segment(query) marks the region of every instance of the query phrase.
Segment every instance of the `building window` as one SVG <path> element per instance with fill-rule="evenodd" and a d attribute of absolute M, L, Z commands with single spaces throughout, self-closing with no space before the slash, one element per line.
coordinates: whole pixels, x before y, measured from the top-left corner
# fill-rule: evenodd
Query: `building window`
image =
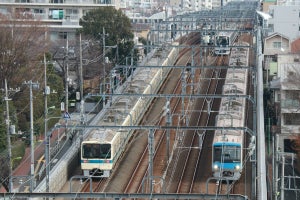
<path fill-rule="evenodd" d="M 30 3 L 30 0 L 15 0 L 15 3 Z"/>
<path fill-rule="evenodd" d="M 78 10 L 76 9 L 66 9 L 66 14 L 65 18 L 68 19 L 75 19 L 79 18 L 78 15 Z"/>
<path fill-rule="evenodd" d="M 270 32 L 274 32 L 274 24 L 270 24 L 269 23 L 268 28 Z"/>
<path fill-rule="evenodd" d="M 273 42 L 273 48 L 281 49 L 280 48 L 282 47 L 282 43 L 280 42 Z"/>
<path fill-rule="evenodd" d="M 64 15 L 64 11 L 63 10 L 55 9 L 50 9 L 49 12 L 49 18 L 52 19 L 63 19 Z"/>
<path fill-rule="evenodd" d="M 111 4 L 111 0 L 94 0 L 94 4 Z"/>
<path fill-rule="evenodd" d="M 44 13 L 44 10 L 42 9 L 34 9 L 34 13 L 39 14 Z"/>
<path fill-rule="evenodd" d="M 59 32 L 58 37 L 59 35 L 59 39 L 67 39 L 68 37 L 68 33 L 66 32 Z"/>
<path fill-rule="evenodd" d="M 286 94 L 286 98 L 288 99 L 299 100 L 300 98 L 300 91 L 292 90 L 287 90 L 285 96 Z"/>
<path fill-rule="evenodd" d="M 49 0 L 49 3 L 64 3 L 65 0 Z"/>
<path fill-rule="evenodd" d="M 284 114 L 284 124 L 287 125 L 300 125 L 300 113 L 288 113 Z"/>
<path fill-rule="evenodd" d="M 78 10 L 76 9 L 66 9 L 66 14 L 69 15 L 77 15 L 78 14 Z"/>

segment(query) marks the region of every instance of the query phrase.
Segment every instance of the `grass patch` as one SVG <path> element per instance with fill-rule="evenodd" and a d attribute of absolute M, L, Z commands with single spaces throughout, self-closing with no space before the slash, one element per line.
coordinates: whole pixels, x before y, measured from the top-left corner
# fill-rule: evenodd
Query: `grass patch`
<path fill-rule="evenodd" d="M 12 150 L 12 159 L 13 163 L 11 164 L 13 164 L 12 168 L 14 169 L 20 164 L 23 157 L 24 157 L 26 146 L 24 142 L 22 141 L 17 141 L 13 143 Z M 19 157 L 20 157 L 20 159 L 15 159 Z"/>

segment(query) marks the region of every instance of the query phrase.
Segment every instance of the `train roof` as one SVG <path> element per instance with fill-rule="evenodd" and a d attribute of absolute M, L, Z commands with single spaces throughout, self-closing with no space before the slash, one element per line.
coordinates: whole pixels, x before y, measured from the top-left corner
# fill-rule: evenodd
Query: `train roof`
<path fill-rule="evenodd" d="M 229 97 L 224 97 L 221 101 L 219 113 L 217 117 L 216 124 L 217 127 L 232 127 L 232 130 L 215 130 L 214 143 L 231 142 L 242 143 L 243 135 L 244 130 L 234 129 L 237 127 L 245 127 L 245 113 L 246 99 L 238 97 L 238 95 L 244 95 L 247 94 L 248 68 L 248 62 L 249 48 L 241 48 L 237 46 L 242 45 L 246 46 L 249 44 L 243 43 L 239 43 L 236 47 L 232 48 L 229 60 L 229 66 L 245 66 L 245 68 L 228 68 L 225 82 L 223 88 L 223 94 L 228 95 L 232 95 Z M 231 97 L 233 95 L 237 95 L 236 97 Z"/>
<path fill-rule="evenodd" d="M 214 139 L 213 144 L 220 143 L 229 142 L 234 143 L 243 144 L 243 135 L 242 131 L 232 130 L 217 130 Z"/>
<path fill-rule="evenodd" d="M 132 118 L 130 114 L 133 107 L 139 99 L 139 96 L 131 96 L 118 96 L 113 99 L 110 106 L 104 108 L 102 117 L 97 123 L 97 125 L 102 126 L 122 126 L 122 125 L 127 117 Z M 137 68 L 132 75 L 131 78 L 124 83 L 124 88 L 121 92 L 125 94 L 140 94 L 145 92 L 147 87 L 150 87 L 151 82 L 153 78 L 157 72 L 158 68 Z M 92 141 L 111 143 L 115 134 L 121 132 L 116 129 L 92 129 L 85 138 L 85 142 Z"/>
<path fill-rule="evenodd" d="M 89 134 L 88 138 L 84 139 L 86 140 L 82 142 L 85 143 L 98 143 L 96 142 L 103 143 L 111 143 L 112 140 L 116 133 L 116 131 L 115 130 L 105 129 L 93 129 Z"/>

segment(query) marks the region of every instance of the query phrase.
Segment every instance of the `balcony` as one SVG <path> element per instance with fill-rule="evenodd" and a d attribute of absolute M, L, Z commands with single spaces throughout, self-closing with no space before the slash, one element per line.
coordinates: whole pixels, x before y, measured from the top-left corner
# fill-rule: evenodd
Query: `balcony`
<path fill-rule="evenodd" d="M 83 6 L 86 5 L 113 5 L 115 4 L 115 0 L 84 0 L 86 1 L 78 0 L 13 0 L 15 1 L 7 0 L 1 0 L 0 6 L 1 5 L 9 6 L 20 5 L 24 5 L 39 6 L 44 5 L 42 6 L 48 5 L 46 6 L 63 5 L 79 5 Z"/>

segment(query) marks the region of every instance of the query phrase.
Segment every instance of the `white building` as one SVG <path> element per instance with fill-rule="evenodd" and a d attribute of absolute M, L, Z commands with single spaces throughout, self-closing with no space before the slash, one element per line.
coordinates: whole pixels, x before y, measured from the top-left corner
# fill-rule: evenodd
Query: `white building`
<path fill-rule="evenodd" d="M 295 40 L 300 37 L 300 5 L 292 5 L 294 6 L 287 5 L 289 6 L 283 5 L 280 6 L 276 5 L 270 5 L 269 8 L 269 14 L 273 17 L 271 18 L 270 18 L 268 23 L 270 24 L 268 26 L 269 30 L 269 34 L 275 33 L 279 33 L 284 35 L 290 38 L 291 41 Z"/>
<path fill-rule="evenodd" d="M 64 39 L 68 38 L 71 39 L 75 37 L 75 32 L 77 28 L 80 28 L 79 23 L 79 19 L 89 11 L 89 10 L 105 6 L 115 6 L 115 2 L 120 0 L 13 0 L 0 0 L 0 13 L 4 14 L 10 17 L 21 15 L 22 18 L 27 17 L 31 19 L 39 20 L 46 25 L 49 29 L 49 35 L 51 40 Z"/>
<path fill-rule="evenodd" d="M 278 54 L 277 57 L 277 79 L 270 81 L 274 83 L 277 82 L 279 87 L 275 93 L 275 100 L 278 101 L 275 105 L 275 112 L 278 112 L 278 128 L 276 129 L 277 137 L 277 147 L 283 151 L 288 148 L 289 143 L 286 144 L 286 141 L 293 140 L 294 136 L 299 135 L 300 133 L 300 56 L 297 54 Z"/>
<path fill-rule="evenodd" d="M 290 144 L 286 141 L 292 140 L 294 135 L 300 135 L 300 64 L 299 48 L 300 26 L 300 1 L 278 1 L 276 5 L 270 5 L 266 11 L 271 17 L 268 22 L 267 34 L 264 43 L 264 53 L 265 69 L 267 73 L 267 81 L 273 93 L 273 97 L 275 113 L 277 120 L 276 127 L 277 139 L 277 147 L 281 150 L 285 151 Z"/>

